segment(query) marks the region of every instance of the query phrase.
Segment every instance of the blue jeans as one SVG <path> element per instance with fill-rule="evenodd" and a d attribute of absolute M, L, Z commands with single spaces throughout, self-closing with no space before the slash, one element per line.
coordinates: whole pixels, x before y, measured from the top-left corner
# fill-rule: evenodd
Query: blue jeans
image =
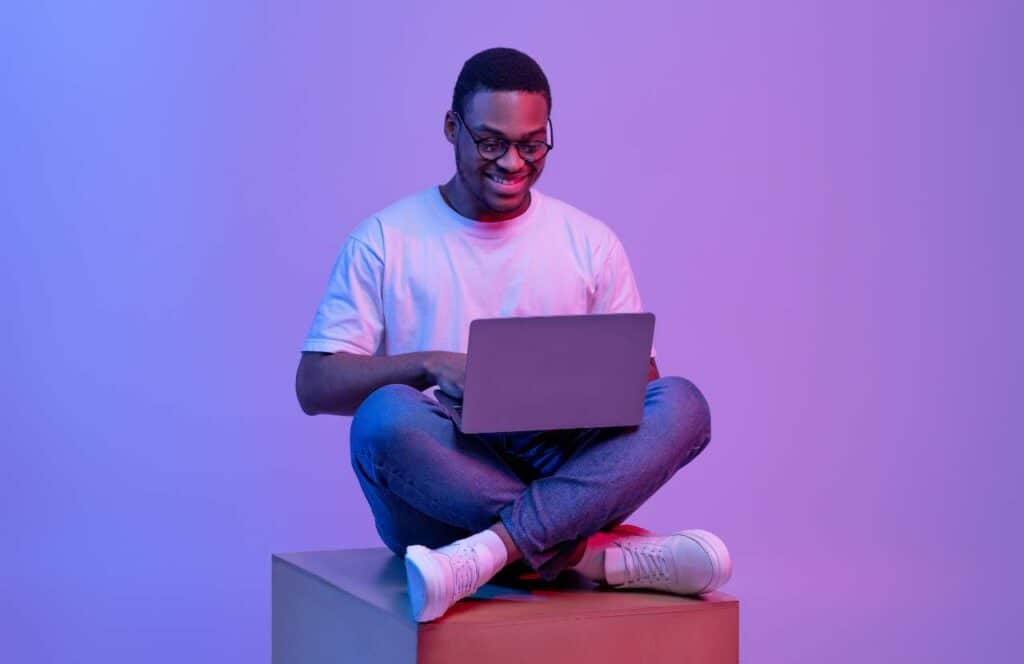
<path fill-rule="evenodd" d="M 622 522 L 709 444 L 710 416 L 706 399 L 690 381 L 677 377 L 663 377 L 647 384 L 642 424 L 631 427 L 466 435 L 458 430 L 446 408 L 411 386 L 394 384 L 381 387 L 366 398 L 354 415 L 350 436 L 353 467 L 373 513 L 378 532 L 386 545 L 401 557 L 409 544 L 420 544 L 434 548 L 488 528 L 500 520 L 523 555 L 524 561 L 546 581 L 580 559 L 588 536 Z"/>

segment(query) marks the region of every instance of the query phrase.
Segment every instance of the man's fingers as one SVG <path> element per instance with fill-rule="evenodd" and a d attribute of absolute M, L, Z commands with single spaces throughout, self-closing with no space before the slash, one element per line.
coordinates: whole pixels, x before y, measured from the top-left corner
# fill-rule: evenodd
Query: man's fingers
<path fill-rule="evenodd" d="M 450 383 L 443 385 L 439 385 L 438 393 L 449 399 L 461 401 L 463 394 L 462 386 Z"/>

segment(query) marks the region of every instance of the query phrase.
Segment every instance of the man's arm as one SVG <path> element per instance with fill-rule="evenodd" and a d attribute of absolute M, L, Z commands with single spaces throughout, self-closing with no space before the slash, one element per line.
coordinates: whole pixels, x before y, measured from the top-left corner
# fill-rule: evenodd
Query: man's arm
<path fill-rule="evenodd" d="M 655 357 L 651 357 L 650 359 L 648 375 L 648 382 L 655 380 L 660 378 L 660 374 L 654 358 Z"/>
<path fill-rule="evenodd" d="M 420 390 L 436 385 L 456 399 L 462 398 L 465 373 L 465 354 L 440 351 L 430 351 L 387 356 L 365 356 L 344 352 L 328 353 L 303 352 L 296 375 L 296 393 L 303 411 L 308 415 L 321 414 L 352 415 L 365 398 L 376 389 L 387 384 L 406 384 Z M 649 363 L 648 382 L 661 377 L 653 356 Z"/>
<path fill-rule="evenodd" d="M 465 367 L 465 354 L 439 351 L 429 351 L 386 356 L 367 356 L 343 352 L 329 353 L 303 352 L 296 375 L 296 392 L 302 410 L 308 415 L 321 414 L 352 415 L 367 396 L 379 387 L 389 384 L 405 384 L 420 390 L 436 385 L 458 397 L 462 396 Z"/>

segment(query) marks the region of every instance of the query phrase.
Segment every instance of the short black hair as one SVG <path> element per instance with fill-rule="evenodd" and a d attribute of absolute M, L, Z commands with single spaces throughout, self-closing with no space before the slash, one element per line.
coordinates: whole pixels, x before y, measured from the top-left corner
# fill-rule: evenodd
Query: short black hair
<path fill-rule="evenodd" d="M 519 91 L 541 93 L 544 97 L 551 112 L 551 95 L 549 83 L 543 71 L 537 62 L 523 52 L 510 48 L 499 47 L 485 50 L 474 55 L 464 63 L 455 85 L 452 102 L 452 110 L 464 117 L 467 102 L 472 95 L 482 90 L 493 91 Z"/>

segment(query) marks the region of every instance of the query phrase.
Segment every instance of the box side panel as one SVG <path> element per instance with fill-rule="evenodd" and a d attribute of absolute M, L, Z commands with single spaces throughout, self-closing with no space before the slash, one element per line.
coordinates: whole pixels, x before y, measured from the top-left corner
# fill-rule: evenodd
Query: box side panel
<path fill-rule="evenodd" d="M 403 621 L 284 561 L 274 558 L 272 564 L 272 660 L 274 664 L 328 664 L 379 662 L 398 664 L 411 664 L 416 661 L 417 635 L 414 623 Z"/>
<path fill-rule="evenodd" d="M 633 662 L 645 664 L 737 664 L 739 644 L 738 604 L 727 604 L 706 610 L 674 613 L 598 616 L 574 619 L 511 623 L 507 625 L 461 625 L 446 629 L 442 623 L 420 634 L 419 664 L 484 661 L 488 664 L 534 661 L 567 662 Z"/>

